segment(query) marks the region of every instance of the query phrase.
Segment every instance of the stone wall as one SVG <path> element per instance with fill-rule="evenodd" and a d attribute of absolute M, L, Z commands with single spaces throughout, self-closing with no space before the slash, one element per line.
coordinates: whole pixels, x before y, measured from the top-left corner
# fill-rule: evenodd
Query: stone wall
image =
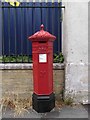
<path fill-rule="evenodd" d="M 88 0 L 79 2 L 81 0 L 75 1 L 76 0 L 72 0 L 65 2 L 65 0 L 61 0 L 63 1 L 63 5 L 65 5 L 65 9 L 63 11 L 63 35 L 63 52 L 65 59 L 65 82 L 66 88 L 65 86 L 66 91 L 71 93 L 72 96 L 75 95 L 75 100 L 79 102 L 83 102 L 88 101 L 88 2 L 86 1 Z"/>
<path fill-rule="evenodd" d="M 10 70 L 11 69 L 2 69 L 4 70 L 0 70 L 0 73 L 2 73 L 2 97 L 9 97 L 7 96 L 11 97 L 11 99 L 16 95 L 20 98 L 26 99 L 27 98 L 31 97 L 31 96 L 33 92 L 33 73 L 32 69 L 16 69 L 18 70 L 14 69 Z M 55 69 L 53 70 L 54 86 L 54 90 L 56 97 L 56 99 L 59 99 L 57 100 L 61 99 L 63 89 L 64 85 L 64 69 L 60 68 L 62 69 Z"/>

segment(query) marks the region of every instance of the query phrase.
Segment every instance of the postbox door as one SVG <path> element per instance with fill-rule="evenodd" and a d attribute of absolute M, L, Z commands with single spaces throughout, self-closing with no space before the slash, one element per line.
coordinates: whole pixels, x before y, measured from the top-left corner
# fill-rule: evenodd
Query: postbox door
<path fill-rule="evenodd" d="M 52 55 L 53 51 L 52 46 L 53 48 L 52 44 L 49 44 L 49 42 L 47 42 L 43 44 L 40 44 L 39 48 L 38 59 L 38 63 L 39 67 L 38 65 L 39 72 L 38 70 L 39 77 L 38 75 L 39 79 L 38 77 L 38 86 L 39 84 L 38 89 L 38 93 L 41 94 L 46 94 L 47 95 L 52 93 L 53 91 L 53 63 L 52 58 L 53 56 Z"/>
<path fill-rule="evenodd" d="M 52 41 L 51 43 L 47 42 L 43 43 L 39 42 L 41 43 L 33 43 L 33 71 L 34 83 L 33 81 L 34 87 L 34 92 L 39 95 L 47 95 L 52 93 L 53 91 L 53 59 L 52 61 L 53 55 L 53 50 Z"/>

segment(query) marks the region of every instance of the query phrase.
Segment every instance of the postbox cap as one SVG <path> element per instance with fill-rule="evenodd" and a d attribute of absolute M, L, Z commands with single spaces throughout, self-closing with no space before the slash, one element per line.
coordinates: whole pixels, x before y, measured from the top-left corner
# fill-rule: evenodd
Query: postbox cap
<path fill-rule="evenodd" d="M 43 24 L 40 26 L 41 30 L 37 32 L 28 38 L 29 40 L 34 41 L 53 41 L 57 38 L 55 36 L 46 31 L 44 31 L 44 25 Z"/>

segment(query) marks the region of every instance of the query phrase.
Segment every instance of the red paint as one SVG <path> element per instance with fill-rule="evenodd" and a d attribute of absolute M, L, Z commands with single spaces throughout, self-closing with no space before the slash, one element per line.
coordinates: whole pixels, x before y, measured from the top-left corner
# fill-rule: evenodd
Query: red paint
<path fill-rule="evenodd" d="M 44 27 L 45 26 L 41 25 L 41 30 L 38 32 L 37 32 L 33 35 L 29 37 L 29 40 L 33 41 L 32 42 L 32 47 L 33 63 L 33 75 L 34 83 L 33 81 L 34 87 L 34 93 L 38 94 L 39 95 L 50 95 L 53 91 L 53 42 L 56 38 L 56 37 L 45 31 L 44 32 Z M 39 61 L 39 56 L 40 54 L 46 54 L 47 55 L 43 55 L 45 57 L 40 56 L 45 59 L 40 59 Z M 43 62 L 40 62 L 41 61 L 43 60 L 47 60 Z"/>

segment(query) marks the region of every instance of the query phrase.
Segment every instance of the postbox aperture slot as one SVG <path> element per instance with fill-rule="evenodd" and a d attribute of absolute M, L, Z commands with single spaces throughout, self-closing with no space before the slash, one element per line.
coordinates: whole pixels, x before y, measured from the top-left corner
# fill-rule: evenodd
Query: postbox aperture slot
<path fill-rule="evenodd" d="M 46 43 L 46 41 L 39 41 L 39 43 Z"/>

